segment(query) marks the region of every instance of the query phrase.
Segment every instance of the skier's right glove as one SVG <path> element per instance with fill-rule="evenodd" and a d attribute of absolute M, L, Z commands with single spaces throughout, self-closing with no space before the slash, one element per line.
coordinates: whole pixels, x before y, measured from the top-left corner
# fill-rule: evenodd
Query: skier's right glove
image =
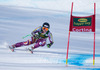
<path fill-rule="evenodd" d="M 51 46 L 54 42 L 51 42 L 53 43 L 47 44 L 47 46 L 49 49 Z"/>
<path fill-rule="evenodd" d="M 49 44 L 47 44 L 47 47 L 50 48 L 52 46 Z"/>

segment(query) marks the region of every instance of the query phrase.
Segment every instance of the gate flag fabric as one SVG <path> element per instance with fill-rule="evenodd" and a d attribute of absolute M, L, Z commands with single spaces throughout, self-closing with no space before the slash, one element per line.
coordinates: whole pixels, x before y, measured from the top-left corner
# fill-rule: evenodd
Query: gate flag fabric
<path fill-rule="evenodd" d="M 71 10 L 70 23 L 69 27 L 68 40 L 67 47 L 66 60 L 66 65 L 68 62 L 68 57 L 69 47 L 70 33 L 71 32 L 94 32 L 94 36 L 93 49 L 93 65 L 95 65 L 95 21 L 96 7 L 96 3 L 94 3 L 94 14 L 89 16 L 83 16 L 85 17 L 81 16 L 74 16 L 72 15 L 73 7 L 73 1 L 72 3 Z"/>
<path fill-rule="evenodd" d="M 95 32 L 95 21 L 94 18 L 95 20 L 95 15 L 88 16 L 84 17 L 80 17 L 74 16 L 71 15 L 70 26 L 70 27 L 69 31 L 72 32 Z"/>

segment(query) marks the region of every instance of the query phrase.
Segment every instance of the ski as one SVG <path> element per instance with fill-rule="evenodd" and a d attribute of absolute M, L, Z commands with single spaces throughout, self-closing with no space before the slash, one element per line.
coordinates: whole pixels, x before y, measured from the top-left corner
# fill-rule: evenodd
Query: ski
<path fill-rule="evenodd" d="M 13 49 L 10 45 L 9 48 L 13 53 L 14 51 L 14 47 Z"/>
<path fill-rule="evenodd" d="M 33 54 L 33 50 L 28 48 L 28 51 L 32 54 Z"/>

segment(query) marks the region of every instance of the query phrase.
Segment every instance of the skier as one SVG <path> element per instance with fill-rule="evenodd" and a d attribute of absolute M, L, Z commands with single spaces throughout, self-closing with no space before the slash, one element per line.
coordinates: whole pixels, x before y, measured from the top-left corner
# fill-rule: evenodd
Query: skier
<path fill-rule="evenodd" d="M 41 46 L 43 46 L 41 47 L 45 46 L 47 38 L 49 38 L 50 43 L 48 44 L 47 45 L 47 46 L 49 49 L 54 42 L 53 41 L 52 33 L 49 31 L 50 26 L 48 22 L 45 22 L 45 24 L 44 22 L 42 26 L 40 26 L 33 31 L 32 30 L 31 36 L 31 40 L 29 40 L 22 42 L 17 43 L 10 46 L 9 47 L 11 50 L 13 52 L 15 48 L 21 47 L 22 46 L 26 46 L 32 44 L 33 44 L 35 45 L 30 48 L 27 49 L 32 53 L 33 53 L 33 49 L 37 48 Z"/>

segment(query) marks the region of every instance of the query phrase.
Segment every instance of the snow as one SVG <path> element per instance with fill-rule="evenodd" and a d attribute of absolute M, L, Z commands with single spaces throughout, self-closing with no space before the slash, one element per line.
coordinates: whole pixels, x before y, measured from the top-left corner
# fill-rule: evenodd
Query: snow
<path fill-rule="evenodd" d="M 96 18 L 96 53 L 95 57 L 96 57 L 95 61 L 95 65 L 93 67 L 93 33 L 89 33 L 85 32 L 84 33 L 76 32 L 71 33 L 70 40 L 69 57 L 68 61 L 68 65 L 66 65 L 66 56 L 67 46 L 68 34 L 70 17 L 70 13 L 68 12 L 52 11 L 48 10 L 44 10 L 31 8 L 20 7 L 2 6 L 1 4 L 0 9 L 1 9 L 0 12 L 0 70 L 34 70 L 32 69 L 39 70 L 79 70 L 92 70 L 90 69 L 99 70 L 100 68 L 100 47 L 99 48 L 100 44 L 99 42 L 100 40 L 100 26 L 99 24 L 100 20 L 100 15 L 97 15 Z M 22 37 L 29 34 L 37 27 L 41 25 L 45 21 L 49 22 L 51 26 L 50 29 L 51 33 L 52 32 L 54 40 L 54 43 L 52 47 L 51 48 L 47 48 L 46 46 L 35 49 L 33 54 L 32 54 L 26 49 L 29 47 L 31 46 L 27 46 L 15 49 L 15 52 L 11 52 L 7 47 L 9 45 L 16 43 L 16 42 L 25 41 L 31 38 L 29 37 L 22 39 Z M 78 14 L 79 15 L 81 13 L 72 13 L 76 15 Z M 82 13 L 85 15 L 87 15 L 87 13 Z"/>

